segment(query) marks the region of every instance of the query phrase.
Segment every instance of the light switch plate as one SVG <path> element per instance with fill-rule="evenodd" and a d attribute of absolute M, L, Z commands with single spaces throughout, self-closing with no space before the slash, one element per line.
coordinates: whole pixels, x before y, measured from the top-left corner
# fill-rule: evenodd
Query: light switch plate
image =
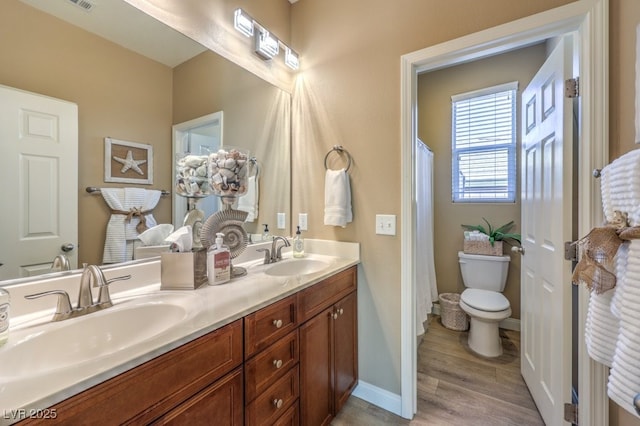
<path fill-rule="evenodd" d="M 277 229 L 285 229 L 286 227 L 286 214 L 284 213 L 277 213 Z"/>
<path fill-rule="evenodd" d="M 376 234 L 383 235 L 396 235 L 396 215 L 387 215 L 378 214 L 376 217 Z"/>
<path fill-rule="evenodd" d="M 298 226 L 300 226 L 300 230 L 303 231 L 308 229 L 308 218 L 307 213 L 299 213 L 298 222 Z"/>

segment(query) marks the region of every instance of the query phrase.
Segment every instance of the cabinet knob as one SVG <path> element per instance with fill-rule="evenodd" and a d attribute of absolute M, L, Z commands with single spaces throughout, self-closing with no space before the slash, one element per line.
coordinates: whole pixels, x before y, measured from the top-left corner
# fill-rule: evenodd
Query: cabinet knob
<path fill-rule="evenodd" d="M 339 315 L 343 315 L 344 311 L 343 307 L 342 309 L 341 307 L 338 311 Z"/>
<path fill-rule="evenodd" d="M 282 407 L 283 404 L 283 400 L 281 399 L 274 399 L 273 402 L 274 407 L 278 408 L 278 409 Z"/>
<path fill-rule="evenodd" d="M 338 317 L 338 313 L 335 312 L 332 314 L 332 317 L 335 321 Z"/>
<path fill-rule="evenodd" d="M 277 370 L 278 369 L 281 368 L 283 364 L 283 361 L 279 359 L 280 360 L 275 360 L 274 359 L 273 364 Z"/>
<path fill-rule="evenodd" d="M 273 320 L 273 325 L 277 328 L 281 328 L 283 324 L 283 321 L 280 319 L 276 320 Z"/>

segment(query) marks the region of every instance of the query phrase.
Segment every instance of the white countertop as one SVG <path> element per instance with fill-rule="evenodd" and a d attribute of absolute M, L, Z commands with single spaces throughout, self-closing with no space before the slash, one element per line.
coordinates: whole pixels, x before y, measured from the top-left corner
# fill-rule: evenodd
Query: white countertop
<path fill-rule="evenodd" d="M 61 280 L 11 288 L 13 314 L 8 342 L 0 348 L 0 424 L 9 424 L 52 405 L 234 321 L 248 314 L 359 263 L 359 244 L 317 240 L 306 240 L 307 257 L 322 260 L 330 265 L 320 272 L 300 276 L 284 277 L 271 276 L 264 273 L 265 265 L 261 265 L 262 253 L 255 254 L 255 246 L 248 247 L 246 253 L 234 261 L 234 265 L 247 267 L 248 274 L 217 286 L 203 286 L 196 290 L 160 290 L 159 276 L 160 260 L 132 266 L 124 272 L 132 274 L 132 280 L 118 290 L 114 284 L 111 296 L 115 307 L 81 317 L 58 322 L 50 322 L 56 298 L 48 297 L 32 301 L 24 301 L 22 296 L 61 285 Z M 187 313 L 177 324 L 166 331 L 122 349 L 116 349 L 105 355 L 93 357 L 63 368 L 42 370 L 36 374 L 17 375 L 1 360 L 15 347 L 42 332 L 51 332 L 66 326 L 68 321 L 80 321 L 95 315 L 107 315 L 109 310 L 129 306 L 147 299 L 162 300 L 177 300 L 183 306 L 188 306 Z M 77 283 L 75 289 L 68 289 L 73 305 L 77 294 Z M 53 347 L 39 348 L 45 353 L 56 353 L 55 343 Z M 135 285 L 136 275 L 147 276 Z M 283 251 L 283 258 L 291 257 L 291 251 Z M 149 283 L 149 279 L 157 281 Z"/>

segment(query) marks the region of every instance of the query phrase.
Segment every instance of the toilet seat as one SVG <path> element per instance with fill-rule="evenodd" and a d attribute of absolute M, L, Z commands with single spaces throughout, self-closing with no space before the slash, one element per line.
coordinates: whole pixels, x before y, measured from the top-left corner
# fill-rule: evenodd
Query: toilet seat
<path fill-rule="evenodd" d="M 502 293 L 494 291 L 479 289 L 465 289 L 461 295 L 461 301 L 470 307 L 485 312 L 499 312 L 504 311 L 510 308 L 510 303 Z"/>

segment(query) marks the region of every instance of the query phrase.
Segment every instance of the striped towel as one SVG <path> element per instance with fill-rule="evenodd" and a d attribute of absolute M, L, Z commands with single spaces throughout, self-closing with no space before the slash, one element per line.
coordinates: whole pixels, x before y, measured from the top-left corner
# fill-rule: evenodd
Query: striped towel
<path fill-rule="evenodd" d="M 136 227 L 140 221 L 140 217 L 134 216 L 127 223 L 127 216 L 120 214 L 112 214 L 107 225 L 103 257 L 103 264 L 124 262 L 133 259 L 134 245 L 139 234 Z M 128 211 L 135 209 L 146 211 L 152 210 L 157 204 L 161 195 L 161 191 L 136 188 L 102 188 L 101 193 L 108 206 L 114 211 Z M 153 215 L 149 213 L 146 217 L 147 227 L 151 228 L 157 224 Z"/>

